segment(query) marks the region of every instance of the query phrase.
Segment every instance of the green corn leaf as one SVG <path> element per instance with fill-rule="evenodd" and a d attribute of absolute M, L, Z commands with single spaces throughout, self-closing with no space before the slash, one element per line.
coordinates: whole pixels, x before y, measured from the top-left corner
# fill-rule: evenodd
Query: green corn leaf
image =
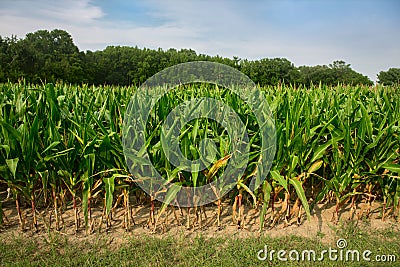
<path fill-rule="evenodd" d="M 197 136 L 199 128 L 199 121 L 197 118 L 194 123 L 192 134 L 192 142 L 195 143 L 196 141 Z"/>
<path fill-rule="evenodd" d="M 319 146 L 315 151 L 313 156 L 311 160 L 311 162 L 314 162 L 319 159 L 323 157 L 324 154 L 327 149 L 331 144 L 332 143 L 328 141 L 328 142 L 324 144 Z"/>
<path fill-rule="evenodd" d="M 273 179 L 278 182 L 278 184 L 282 186 L 286 191 L 288 191 L 288 187 L 287 180 L 281 175 L 276 171 L 272 171 L 270 172 Z"/>
<path fill-rule="evenodd" d="M 196 187 L 197 185 L 197 180 L 199 172 L 200 164 L 193 164 L 192 162 L 191 169 L 191 173 L 192 177 L 193 187 Z"/>
<path fill-rule="evenodd" d="M 368 112 L 362 102 L 359 103 L 361 108 L 362 114 L 362 119 L 367 130 L 368 137 L 371 138 L 372 138 L 373 128 L 372 124 L 371 117 L 368 113 Z"/>
<path fill-rule="evenodd" d="M 105 178 L 103 178 L 103 181 L 105 185 L 105 189 L 106 207 L 106 214 L 108 215 L 110 211 L 112 206 L 114 189 L 115 175 L 111 176 L 113 177 Z"/>
<path fill-rule="evenodd" d="M 44 195 L 45 203 L 47 200 L 47 192 L 49 176 L 49 172 L 50 171 L 46 170 L 42 172 L 39 172 L 39 174 L 41 178 L 42 182 L 42 186 Z"/>
<path fill-rule="evenodd" d="M 400 174 L 400 164 L 390 163 L 386 163 L 382 165 L 382 168 L 384 168 L 394 173 L 396 173 Z"/>
<path fill-rule="evenodd" d="M 42 155 L 43 154 L 57 146 L 60 142 L 61 141 L 54 141 L 56 142 L 52 142 L 46 149 L 42 151 Z"/>
<path fill-rule="evenodd" d="M 0 145 L 0 148 L 3 148 L 6 152 L 6 157 L 8 158 L 10 151 L 10 147 L 7 145 Z"/>
<path fill-rule="evenodd" d="M 327 179 L 326 184 L 323 189 L 319 192 L 314 200 L 311 205 L 311 211 L 315 205 L 316 204 L 320 202 L 326 195 L 333 186 Z"/>
<path fill-rule="evenodd" d="M 263 229 L 264 225 L 265 218 L 266 212 L 267 211 L 270 200 L 272 189 L 271 185 L 266 181 L 264 181 L 263 186 L 264 197 L 263 198 L 263 205 L 260 214 L 260 231 Z"/>
<path fill-rule="evenodd" d="M 339 137 L 335 137 L 329 141 L 325 143 L 324 144 L 319 146 L 315 151 L 313 156 L 311 160 L 311 162 L 314 162 L 319 159 L 323 157 L 324 154 L 328 147 L 332 145 L 332 144 L 337 142 L 344 138 L 342 137 L 344 136 L 337 136 Z"/>
<path fill-rule="evenodd" d="M 289 183 L 294 186 L 295 189 L 297 194 L 301 201 L 307 215 L 307 219 L 310 220 L 310 210 L 307 199 L 306 200 L 305 192 L 302 186 L 301 182 L 295 179 L 289 179 Z"/>
<path fill-rule="evenodd" d="M 21 133 L 13 127 L 7 123 L 3 120 L 0 120 L 0 122 L 1 126 L 7 130 L 13 137 L 14 138 L 18 141 L 20 142 L 22 137 Z"/>
<path fill-rule="evenodd" d="M 15 158 L 13 159 L 6 159 L 6 163 L 9 169 L 12 174 L 15 180 L 16 176 L 16 173 L 17 167 L 19 160 L 19 158 Z"/>
<path fill-rule="evenodd" d="M 341 182 L 340 183 L 339 192 L 343 192 L 349 185 L 351 182 L 352 177 L 352 173 L 351 170 L 347 170 L 340 178 Z"/>
<path fill-rule="evenodd" d="M 290 171 L 290 173 L 294 171 L 297 166 L 297 165 L 299 161 L 299 160 L 298 156 L 293 155 L 291 158 L 292 158 L 289 173 Z"/>
<path fill-rule="evenodd" d="M 257 200 L 255 195 L 245 184 L 240 181 L 238 181 L 238 186 L 244 189 L 247 193 L 251 195 L 253 199 L 253 205 L 256 206 L 256 204 Z"/>
<path fill-rule="evenodd" d="M 44 157 L 44 161 L 48 161 L 58 157 L 63 156 L 69 153 L 71 151 L 76 149 L 74 147 L 70 147 L 72 148 L 69 148 L 63 151 L 60 151 L 56 153 L 53 155 L 48 156 Z"/>
<path fill-rule="evenodd" d="M 157 221 L 164 212 L 167 207 L 170 203 L 176 196 L 178 192 L 182 189 L 182 186 L 178 184 L 180 183 L 175 183 L 169 188 L 167 192 L 164 200 L 160 210 L 157 217 Z"/>

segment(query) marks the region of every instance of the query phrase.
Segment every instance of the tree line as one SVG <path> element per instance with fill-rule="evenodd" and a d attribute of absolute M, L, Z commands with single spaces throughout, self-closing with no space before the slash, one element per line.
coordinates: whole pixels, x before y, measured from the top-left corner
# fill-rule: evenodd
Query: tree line
<path fill-rule="evenodd" d="M 52 82 L 60 81 L 79 84 L 84 83 L 97 85 L 101 84 L 120 85 L 139 85 L 158 72 L 170 66 L 191 61 L 211 61 L 226 64 L 239 70 L 248 76 L 257 84 L 262 86 L 269 85 L 275 85 L 283 83 L 309 86 L 311 83 L 315 84 L 320 83 L 328 85 L 343 84 L 357 84 L 372 85 L 373 83 L 368 77 L 356 72 L 344 61 L 338 60 L 329 65 L 307 66 L 297 67 L 286 58 L 265 58 L 252 61 L 236 57 L 230 58 L 200 54 L 191 49 L 172 49 L 164 50 L 160 48 L 156 50 L 152 49 L 123 46 L 109 46 L 100 51 L 80 51 L 74 43 L 71 35 L 63 30 L 56 29 L 51 31 L 41 30 L 27 34 L 25 38 L 19 39 L 15 36 L 7 37 L 0 36 L 0 82 L 15 82 L 22 78 L 31 83 Z M 378 73 L 379 82 L 386 84 L 398 83 L 400 79 L 400 69 L 391 69 Z"/>

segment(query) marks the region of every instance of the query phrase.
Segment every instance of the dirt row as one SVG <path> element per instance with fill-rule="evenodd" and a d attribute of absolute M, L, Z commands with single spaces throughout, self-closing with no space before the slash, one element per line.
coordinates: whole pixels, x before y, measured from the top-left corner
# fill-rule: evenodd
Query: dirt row
<path fill-rule="evenodd" d="M 306 214 L 301 214 L 300 223 L 296 215 L 286 221 L 283 216 L 274 223 L 271 208 L 267 212 L 264 229 L 260 230 L 259 210 L 245 206 L 243 220 L 239 227 L 232 217 L 232 206 L 228 203 L 222 203 L 220 226 L 217 221 L 217 206 L 211 205 L 198 210 L 190 209 L 188 214 L 188 208 L 181 209 L 174 207 L 168 207 L 158 220 L 155 228 L 150 219 L 150 205 L 135 205 L 131 207 L 129 217 L 126 208 L 115 208 L 107 221 L 103 208 L 95 207 L 91 209 L 91 219 L 87 228 L 85 228 L 82 211 L 78 212 L 79 228 L 75 231 L 75 218 L 73 208 L 69 207 L 59 215 L 59 229 L 56 229 L 56 224 L 54 210 L 50 208 L 37 211 L 37 230 L 32 223 L 32 211 L 27 206 L 23 210 L 24 231 L 20 230 L 19 218 L 13 201 L 7 201 L 3 203 L 4 221 L 0 228 L 0 236 L 3 242 L 7 235 L 21 235 L 33 237 L 45 236 L 50 232 L 57 232 L 69 239 L 77 241 L 97 236 L 104 236 L 116 243 L 123 243 L 126 237 L 133 236 L 139 237 L 148 235 L 162 237 L 166 236 L 187 237 L 194 237 L 200 234 L 204 237 L 223 238 L 229 236 L 234 236 L 239 238 L 258 237 L 265 235 L 272 237 L 279 237 L 287 235 L 293 235 L 310 238 L 318 237 L 322 242 L 333 242 L 337 237 L 335 231 L 341 224 L 351 222 L 377 229 L 385 229 L 390 227 L 400 231 L 400 223 L 390 214 L 382 221 L 381 216 L 381 203 L 375 203 L 371 206 L 370 213 L 366 215 L 367 204 L 359 203 L 355 209 L 351 209 L 349 205 L 341 207 L 338 220 L 334 219 L 335 207 L 333 203 L 322 204 L 316 205 L 311 213 L 311 218 L 307 221 Z M 160 208 L 159 206 L 155 208 L 155 219 L 157 219 Z M 280 203 L 275 203 L 275 208 L 278 213 L 281 208 Z"/>

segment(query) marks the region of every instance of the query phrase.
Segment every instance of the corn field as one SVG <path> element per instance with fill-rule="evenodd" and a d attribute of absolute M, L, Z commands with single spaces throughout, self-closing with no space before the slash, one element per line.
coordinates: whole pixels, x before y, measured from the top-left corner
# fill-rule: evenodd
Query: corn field
<path fill-rule="evenodd" d="M 204 138 L 213 139 L 215 160 L 208 170 L 191 173 L 179 170 L 167 161 L 161 143 L 160 126 L 174 107 L 188 99 L 196 97 L 211 97 L 225 102 L 238 114 L 248 130 L 251 146 L 249 160 L 244 175 L 237 178 L 235 189 L 211 205 L 215 209 L 217 224 L 221 227 L 221 202 L 228 201 L 232 207 L 232 220 L 239 228 L 243 227 L 244 206 L 249 205 L 260 210 L 259 227 L 261 231 L 266 229 L 266 224 L 273 226 L 296 217 L 299 224 L 312 212 L 314 205 L 328 200 L 336 205 L 333 221 L 338 220 L 340 211 L 345 203 L 350 203 L 352 212 L 356 210 L 356 203 L 364 202 L 370 205 L 374 201 L 381 203 L 381 219 L 389 217 L 400 219 L 400 87 L 315 86 L 308 88 L 296 88 L 289 86 L 267 87 L 263 89 L 274 116 L 276 132 L 276 153 L 268 177 L 256 191 L 252 192 L 248 186 L 251 177 L 257 174 L 256 163 L 261 160 L 260 141 L 256 119 L 247 106 L 235 95 L 226 89 L 208 85 L 192 84 L 179 87 L 160 99 L 147 124 L 146 146 L 153 164 L 162 176 L 170 182 L 194 187 L 206 184 L 222 175 L 229 158 L 229 136 L 217 122 L 201 118 L 188 123 L 180 135 L 180 144 L 183 154 L 189 159 L 199 159 L 199 140 Z M 117 207 L 124 209 L 124 228 L 128 230 L 136 222 L 131 208 L 140 200 L 148 204 L 148 226 L 155 229 L 161 217 L 166 215 L 169 209 L 181 209 L 156 202 L 155 196 L 145 194 L 138 185 L 142 181 L 129 172 L 122 146 L 122 128 L 124 116 L 130 98 L 137 88 L 109 86 L 96 87 L 59 84 L 33 85 L 22 82 L 18 84 L 1 84 L 0 90 L 0 224 L 6 220 L 1 204 L 6 200 L 13 199 L 22 231 L 29 223 L 32 229 L 38 230 L 38 223 L 42 218 L 39 211 L 45 208 L 52 209 L 53 229 L 60 230 L 63 226 L 61 222 L 66 210 L 74 210 L 75 230 L 84 229 L 90 233 L 92 225 L 91 209 L 96 205 L 104 209 L 102 220 L 107 227 L 111 225 L 113 212 Z M 32 220 L 26 221 L 23 210 L 29 206 Z M 194 207 L 196 215 L 202 212 L 202 206 Z M 265 220 L 268 211 L 272 211 L 271 220 Z M 275 205 L 279 200 L 282 204 L 279 210 Z M 367 217 L 370 209 L 363 211 Z"/>

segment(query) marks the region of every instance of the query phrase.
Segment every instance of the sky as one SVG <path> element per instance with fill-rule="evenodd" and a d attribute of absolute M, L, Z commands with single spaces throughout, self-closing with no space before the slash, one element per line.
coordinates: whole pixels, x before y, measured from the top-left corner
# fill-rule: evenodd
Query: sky
<path fill-rule="evenodd" d="M 42 29 L 63 29 L 70 33 L 80 50 L 101 50 L 110 45 L 136 46 L 155 49 L 190 48 L 201 54 L 218 55 L 231 58 L 235 56 L 252 60 L 267 58 L 286 58 L 297 66 L 306 65 L 327 65 L 336 60 L 343 60 L 355 70 L 376 81 L 376 76 L 380 71 L 395 67 L 400 68 L 400 0 L 394 0 L 228 0 L 114 0 L 68 0 L 64 1 L 44 0 L 0 0 L 0 37 L 15 35 L 19 38 L 24 38 L 27 33 Z"/>

